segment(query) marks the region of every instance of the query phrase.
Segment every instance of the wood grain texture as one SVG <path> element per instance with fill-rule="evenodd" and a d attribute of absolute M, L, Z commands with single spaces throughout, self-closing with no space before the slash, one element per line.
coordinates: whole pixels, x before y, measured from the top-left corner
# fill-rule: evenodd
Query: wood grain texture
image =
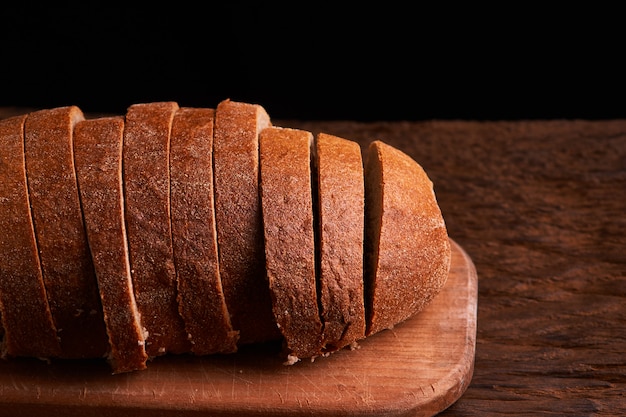
<path fill-rule="evenodd" d="M 76 361 L 47 363 L 28 358 L 0 362 L 0 416 L 10 415 L 35 416 L 44 412 L 58 417 L 98 415 L 117 416 L 185 416 L 200 415 L 223 416 L 359 416 L 366 415 L 407 416 L 432 416 L 449 406 L 466 390 L 472 376 L 476 329 L 477 275 L 471 260 L 460 246 L 453 242 L 453 261 L 450 276 L 444 290 L 422 313 L 391 330 L 384 331 L 360 342 L 360 348 L 355 350 L 344 349 L 326 357 L 285 367 L 278 345 L 245 346 L 236 354 L 198 357 L 189 355 L 166 355 L 154 359 L 145 371 L 111 376 L 108 368 L 100 361 Z"/>

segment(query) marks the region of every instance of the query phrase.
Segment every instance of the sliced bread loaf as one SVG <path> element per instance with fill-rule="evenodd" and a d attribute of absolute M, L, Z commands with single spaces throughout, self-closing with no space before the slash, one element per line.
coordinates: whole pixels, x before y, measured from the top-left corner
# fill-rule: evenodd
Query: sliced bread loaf
<path fill-rule="evenodd" d="M 29 356 L 46 358 L 61 356 L 61 349 L 47 299 L 36 245 L 27 189 L 24 156 L 24 126 L 26 115 L 0 120 L 0 196 L 0 276 L 0 311 L 4 332 L 0 356 Z"/>
<path fill-rule="evenodd" d="M 124 215 L 122 176 L 122 148 L 124 125 L 124 117 L 105 117 L 78 122 L 74 130 L 74 155 L 82 207 L 89 245 L 95 269 L 110 346 L 108 357 L 113 373 L 119 373 L 145 369 L 147 357 L 145 349 L 145 341 L 139 313 L 136 305 L 131 278 Z"/>
<path fill-rule="evenodd" d="M 132 277 L 136 301 L 146 333 L 146 352 L 152 357 L 170 353 L 184 353 L 190 351 L 190 343 L 178 309 L 176 273 L 174 264 L 170 218 L 170 196 L 169 151 L 171 125 L 178 106 L 175 102 L 155 102 L 130 105 L 126 113 L 123 148 L 123 177 L 125 192 L 125 211 Z"/>
<path fill-rule="evenodd" d="M 170 151 L 171 214 L 174 257 L 177 275 L 179 307 L 191 345 L 191 351 L 198 355 L 217 353 L 229 353 L 237 350 L 238 332 L 233 330 L 225 301 L 219 270 L 213 195 L 213 178 L 212 157 L 214 109 L 194 108 L 178 108 L 173 121 Z"/>
<path fill-rule="evenodd" d="M 364 184 L 363 167 L 360 145 L 356 142 L 320 132 L 316 137 L 315 160 L 318 195 L 317 204 L 319 247 L 319 272 L 320 304 L 324 328 L 324 343 L 326 351 L 334 351 L 353 344 L 364 337 L 365 327 L 363 280 L 364 208 Z"/>
<path fill-rule="evenodd" d="M 240 332 L 240 344 L 260 342 L 276 339 L 280 337 L 272 312 L 264 262 L 263 233 L 259 195 L 259 133 L 272 124 L 264 108 L 259 105 L 225 100 L 216 107 L 214 135 L 214 172 L 215 212 L 218 242 L 220 272 L 225 299 L 234 329 Z"/>
<path fill-rule="evenodd" d="M 447 280 L 451 257 L 450 245 L 445 224 L 433 190 L 433 185 L 421 166 L 407 154 L 381 141 L 372 141 L 368 147 L 365 166 L 366 224 L 365 280 L 366 292 L 367 328 L 366 335 L 370 335 L 392 327 L 422 310 L 439 292 Z"/>
<path fill-rule="evenodd" d="M 313 206 L 313 190 L 311 180 L 311 150 L 313 138 L 311 133 L 303 130 L 275 127 L 268 127 L 260 133 L 261 196 L 267 277 L 272 298 L 275 319 L 284 339 L 288 362 L 292 363 L 301 358 L 318 356 L 322 351 L 322 324 L 318 307 L 315 260 L 315 240 Z"/>
<path fill-rule="evenodd" d="M 96 357 L 105 355 L 109 347 L 93 265 L 85 231 L 78 190 L 73 157 L 73 132 L 75 124 L 85 119 L 82 112 L 76 105 L 36 111 L 29 114 L 25 124 L 25 151 L 26 171 L 35 232 L 49 305 L 61 342 L 62 356 L 68 358 Z"/>
<path fill-rule="evenodd" d="M 282 340 L 287 364 L 333 352 L 396 325 L 419 312 L 442 290 L 450 268 L 450 241 L 430 180 L 420 165 L 408 155 L 380 141 L 371 142 L 362 160 L 360 144 L 321 132 L 315 139 L 310 131 L 273 126 L 263 106 L 224 100 L 215 109 L 182 107 L 171 101 L 130 105 L 125 116 L 86 119 L 76 106 L 37 111 L 0 122 L 0 228 L 11 231 L 0 236 L 0 321 L 1 355 L 73 358 L 108 357 L 114 373 L 144 369 L 149 358 L 169 353 L 192 353 L 198 355 L 234 352 L 243 344 Z"/>

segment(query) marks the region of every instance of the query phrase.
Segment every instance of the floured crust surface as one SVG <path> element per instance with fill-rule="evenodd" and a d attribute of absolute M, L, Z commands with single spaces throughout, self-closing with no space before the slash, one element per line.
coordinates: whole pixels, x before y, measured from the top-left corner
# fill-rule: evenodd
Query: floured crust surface
<path fill-rule="evenodd" d="M 212 157 L 214 109 L 180 108 L 175 115 L 172 128 L 170 153 L 172 228 L 174 255 L 177 275 L 179 307 L 191 345 L 191 352 L 200 355 L 219 353 L 230 353 L 237 350 L 238 333 L 232 327 L 223 292 L 219 270 L 213 196 L 213 178 Z"/>
<path fill-rule="evenodd" d="M 123 117 L 109 117 L 82 121 L 77 124 L 74 131 L 74 144 L 76 168 L 83 211 L 89 244 L 96 273 L 110 345 L 109 360 L 114 373 L 118 373 L 145 369 L 147 357 L 144 336 L 135 300 L 131 278 L 125 226 L 124 221 L 122 175 L 122 148 L 124 121 Z"/>
<path fill-rule="evenodd" d="M 368 335 L 390 328 L 422 310 L 442 288 L 448 276 L 451 257 L 450 245 L 445 224 L 433 190 L 433 185 L 422 168 L 417 162 L 401 151 L 380 141 L 373 141 L 368 147 L 366 165 L 366 263 L 366 287 L 368 314 Z"/>
<path fill-rule="evenodd" d="M 306 131 L 276 127 L 270 127 L 261 132 L 260 140 L 261 190 L 265 243 L 266 267 L 273 304 L 273 310 L 276 321 L 284 337 L 289 357 L 296 358 L 314 357 L 321 353 L 322 337 L 322 325 L 319 313 L 316 286 L 315 253 L 315 245 L 311 175 L 311 159 L 312 134 Z"/>
<path fill-rule="evenodd" d="M 190 346 L 181 316 L 178 309 L 176 276 L 173 254 L 170 220 L 169 147 L 171 124 L 178 105 L 172 102 L 137 103 L 129 107 L 126 114 L 123 149 L 123 177 L 125 189 L 125 212 L 130 254 L 130 262 L 136 302 L 146 331 L 146 350 L 149 356 L 156 356 L 168 353 L 189 353 Z"/>
<path fill-rule="evenodd" d="M 27 180 L 36 238 L 48 300 L 61 343 L 63 357 L 74 358 L 103 356 L 108 350 L 108 342 L 96 280 L 84 226 L 73 159 L 73 131 L 75 124 L 85 119 L 82 113 L 75 105 L 38 111 L 28 114 L 25 125 L 25 155 Z"/>
<path fill-rule="evenodd" d="M 324 328 L 324 344 L 327 351 L 337 350 L 351 344 L 364 337 L 365 327 L 363 280 L 364 206 L 364 182 L 361 149 L 358 143 L 320 132 L 316 138 L 316 154 L 315 154 L 318 195 L 319 241 L 320 239 L 319 258 L 320 303 Z"/>
<path fill-rule="evenodd" d="M 4 331 L 1 355 L 8 356 L 58 357 L 61 353 L 61 349 L 47 299 L 35 239 L 29 204 L 25 172 L 23 131 L 26 115 L 14 117 L 0 121 L 0 201 L 0 289 L 0 311 Z"/>
<path fill-rule="evenodd" d="M 259 197 L 259 133 L 272 124 L 264 108 L 258 105 L 224 100 L 216 108 L 214 139 L 214 158 L 215 212 L 219 252 L 220 273 L 226 302 L 234 329 L 240 332 L 240 344 L 244 344 L 274 340 L 280 337 L 271 309 L 271 303 L 264 263 L 263 234 L 260 202 Z"/>

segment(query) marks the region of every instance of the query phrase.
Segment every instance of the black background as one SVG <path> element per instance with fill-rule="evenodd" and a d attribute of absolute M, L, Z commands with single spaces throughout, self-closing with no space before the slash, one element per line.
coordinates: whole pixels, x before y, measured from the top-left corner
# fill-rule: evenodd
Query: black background
<path fill-rule="evenodd" d="M 131 103 L 172 100 L 183 106 L 213 107 L 224 98 L 262 104 L 274 119 L 411 120 L 442 119 L 472 119 L 479 120 L 575 118 L 604 119 L 625 117 L 626 68 L 624 61 L 625 26 L 617 9 L 589 9 L 589 5 L 550 9 L 520 3 L 513 5 L 425 7 L 409 3 L 348 7 L 319 3 L 306 7 L 296 1 L 283 4 L 196 2 L 175 1 L 167 3 L 61 2 L 46 5 L 17 3 L 1 8 L 0 106 L 51 107 L 76 104 L 85 112 L 122 114 Z"/>

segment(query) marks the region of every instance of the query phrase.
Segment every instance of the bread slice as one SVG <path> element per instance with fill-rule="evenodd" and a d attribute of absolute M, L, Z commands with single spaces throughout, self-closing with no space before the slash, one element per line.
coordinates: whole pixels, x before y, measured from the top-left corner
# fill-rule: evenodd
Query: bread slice
<path fill-rule="evenodd" d="M 24 155 L 24 126 L 26 114 L 5 119 L 0 121 L 0 190 L 0 269 L 0 315 L 4 332 L 1 351 L 1 357 L 13 356 L 56 357 L 61 356 L 61 349 L 47 299 L 36 245 L 27 189 Z"/>
<path fill-rule="evenodd" d="M 36 111 L 29 114 L 25 123 L 25 151 L 26 169 L 35 233 L 49 305 L 61 342 L 62 356 L 66 358 L 91 358 L 105 355 L 109 348 L 97 284 L 83 220 L 73 158 L 73 131 L 75 124 L 85 119 L 82 112 L 76 105 Z"/>
<path fill-rule="evenodd" d="M 171 125 L 178 106 L 175 102 L 154 102 L 130 105 L 126 113 L 123 148 L 123 178 L 125 190 L 125 210 L 131 270 L 136 302 L 141 315 L 142 323 L 146 330 L 146 352 L 152 357 L 170 353 L 178 354 L 190 352 L 190 343 L 178 309 L 176 272 L 174 263 L 170 219 L 170 196 L 169 149 Z"/>
<path fill-rule="evenodd" d="M 317 205 L 319 245 L 319 272 L 320 304 L 324 328 L 324 339 L 325 351 L 334 351 L 353 344 L 358 340 L 364 338 L 365 329 L 363 274 L 364 214 L 364 182 L 363 165 L 360 145 L 356 142 L 320 132 L 316 138 L 315 164 L 318 194 Z"/>
<path fill-rule="evenodd" d="M 191 351 L 198 355 L 217 353 L 230 353 L 237 350 L 238 332 L 233 330 L 225 301 L 219 272 L 216 231 L 213 198 L 213 178 L 212 157 L 214 109 L 185 107 L 177 110 L 173 120 L 170 149 L 171 214 L 174 257 L 177 275 L 179 307 L 191 345 Z"/>
<path fill-rule="evenodd" d="M 74 131 L 74 157 L 84 218 L 89 245 L 93 259 L 110 347 L 108 357 L 113 373 L 119 373 L 145 369 L 147 357 L 145 349 L 145 340 L 140 319 L 135 300 L 131 278 L 124 215 L 122 176 L 122 146 L 124 126 L 124 117 L 104 117 L 77 122 Z"/>
<path fill-rule="evenodd" d="M 435 197 L 432 183 L 420 165 L 408 155 L 398 149 L 377 140 L 370 143 L 367 152 L 365 169 L 366 221 L 366 268 L 365 283 L 366 287 L 367 331 L 368 336 L 394 326 L 422 310 L 439 292 L 447 280 L 451 257 L 451 251 L 445 223 Z"/>
<path fill-rule="evenodd" d="M 214 135 L 214 175 L 215 211 L 218 242 L 220 274 L 224 293 L 233 328 L 240 331 L 240 344 L 262 342 L 281 338 L 271 310 L 271 301 L 265 272 L 261 210 L 259 195 L 259 133 L 272 124 L 264 108 L 260 105 L 223 100 L 216 108 Z"/>
<path fill-rule="evenodd" d="M 322 338 L 322 325 L 318 306 L 315 261 L 315 240 L 313 206 L 313 193 L 311 173 L 311 149 L 314 135 L 307 131 L 269 126 L 260 133 L 261 198 L 264 230 L 266 268 L 273 304 L 273 313 L 284 338 L 289 364 L 301 358 L 318 356 L 321 352 Z"/>

